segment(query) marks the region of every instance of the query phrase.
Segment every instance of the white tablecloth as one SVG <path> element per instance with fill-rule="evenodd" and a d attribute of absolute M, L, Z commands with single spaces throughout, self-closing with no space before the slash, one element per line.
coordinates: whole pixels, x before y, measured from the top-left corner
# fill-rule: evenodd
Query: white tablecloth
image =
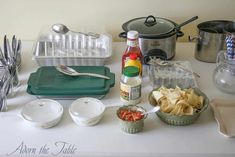
<path fill-rule="evenodd" d="M 21 83 L 20 88 L 14 98 L 8 98 L 8 112 L 0 112 L 0 156 L 17 156 L 21 155 L 24 156 L 28 155 L 33 156 L 85 156 L 144 156 L 159 156 L 196 157 L 200 156 L 210 157 L 235 156 L 235 139 L 225 137 L 219 133 L 217 124 L 213 116 L 213 113 L 209 107 L 194 124 L 187 126 L 171 126 L 164 123 L 154 114 L 148 116 L 145 122 L 144 130 L 137 134 L 126 134 L 120 130 L 116 116 L 117 107 L 107 108 L 101 121 L 98 125 L 90 127 L 79 127 L 73 122 L 68 113 L 68 108 L 72 101 L 71 100 L 63 101 L 59 101 L 64 107 L 64 114 L 60 123 L 55 127 L 48 129 L 41 129 L 30 127 L 20 118 L 17 115 L 24 104 L 37 98 L 26 93 L 27 81 L 30 73 L 36 71 L 37 67 L 31 53 L 33 42 L 25 41 L 23 44 L 23 56 L 22 69 L 19 76 Z M 223 98 L 232 99 L 234 95 L 225 94 L 216 89 L 212 81 L 212 73 L 216 64 L 200 62 L 194 59 L 194 43 L 177 43 L 176 54 L 174 60 L 187 60 L 191 62 L 193 70 L 202 77 L 197 78 L 197 82 L 202 91 L 206 93 L 209 98 Z M 119 96 L 119 87 L 121 63 L 121 56 L 125 48 L 125 43 L 113 43 L 113 54 L 112 59 L 106 64 L 116 75 L 116 85 L 110 91 L 102 101 L 106 106 L 112 105 L 121 104 Z M 138 105 L 141 105 L 147 109 L 151 108 L 147 100 L 147 95 L 152 89 L 147 77 L 143 78 L 142 102 Z"/>

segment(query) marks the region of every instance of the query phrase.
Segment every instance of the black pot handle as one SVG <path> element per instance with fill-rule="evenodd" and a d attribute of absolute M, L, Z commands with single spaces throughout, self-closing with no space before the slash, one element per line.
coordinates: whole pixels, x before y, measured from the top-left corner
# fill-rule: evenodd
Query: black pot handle
<path fill-rule="evenodd" d="M 178 39 L 179 36 L 180 37 L 184 36 L 184 33 L 181 31 L 177 31 L 177 35 L 176 33 Z"/>
<path fill-rule="evenodd" d="M 156 23 L 156 18 L 154 16 L 150 15 L 146 18 L 146 19 L 144 23 L 145 23 L 146 26 L 150 27 L 155 25 Z"/>
<path fill-rule="evenodd" d="M 121 32 L 119 35 L 120 38 L 127 38 L 127 33 L 125 32 Z"/>

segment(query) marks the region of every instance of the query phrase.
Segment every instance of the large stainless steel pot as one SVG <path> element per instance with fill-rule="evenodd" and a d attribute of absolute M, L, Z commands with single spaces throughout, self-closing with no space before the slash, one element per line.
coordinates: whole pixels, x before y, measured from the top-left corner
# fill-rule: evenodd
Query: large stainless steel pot
<path fill-rule="evenodd" d="M 144 62 L 146 65 L 148 61 L 150 56 L 154 56 L 161 59 L 168 60 L 172 59 L 175 55 L 176 43 L 177 38 L 182 36 L 184 35 L 180 30 L 181 27 L 197 19 L 198 17 L 196 16 L 190 19 L 179 25 L 172 21 L 164 18 L 156 17 L 155 17 L 151 15 L 147 17 L 142 17 L 133 19 L 123 24 L 122 27 L 125 32 L 120 33 L 119 36 L 122 37 L 126 38 L 126 36 L 127 32 L 131 30 L 135 30 L 139 32 L 139 43 L 142 53 L 144 57 Z"/>
<path fill-rule="evenodd" d="M 224 31 L 225 26 L 233 22 L 231 21 L 219 20 L 216 20 L 212 21 L 208 21 L 198 24 L 197 29 L 198 27 L 198 37 L 197 37 L 190 39 L 191 41 L 195 39 L 197 39 L 195 50 L 195 58 L 198 60 L 206 62 L 214 63 L 216 62 L 216 58 L 219 51 L 224 50 L 226 49 L 225 38 L 226 38 L 226 34 Z"/>

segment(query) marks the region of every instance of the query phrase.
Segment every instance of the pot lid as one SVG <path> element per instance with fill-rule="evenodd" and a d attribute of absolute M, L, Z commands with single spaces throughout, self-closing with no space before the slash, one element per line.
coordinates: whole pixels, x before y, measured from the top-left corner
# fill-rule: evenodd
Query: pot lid
<path fill-rule="evenodd" d="M 231 22 L 224 27 L 224 31 L 227 33 L 231 33 L 234 34 L 235 32 L 235 23 L 233 22 Z"/>
<path fill-rule="evenodd" d="M 157 36 L 165 34 L 172 32 L 175 28 L 175 24 L 169 20 L 163 18 L 155 17 L 151 15 L 147 17 L 136 18 L 129 21 L 123 24 L 123 28 L 126 32 L 131 30 L 135 30 L 139 32 L 139 36 L 141 37 L 145 36 L 150 37 Z"/>
<path fill-rule="evenodd" d="M 214 20 L 212 21 L 208 21 L 200 23 L 197 27 L 198 27 L 198 29 L 206 32 L 213 33 L 221 33 L 221 34 L 225 33 L 224 30 L 227 30 L 225 29 L 229 27 L 227 26 L 233 24 L 233 22 L 232 21 L 222 20 Z"/>

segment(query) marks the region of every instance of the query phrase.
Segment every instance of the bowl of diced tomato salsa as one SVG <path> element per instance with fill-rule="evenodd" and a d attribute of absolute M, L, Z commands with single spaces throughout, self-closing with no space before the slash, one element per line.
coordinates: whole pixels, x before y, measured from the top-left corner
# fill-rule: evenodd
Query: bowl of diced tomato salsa
<path fill-rule="evenodd" d="M 117 115 L 122 132 L 123 131 L 127 133 L 131 133 L 132 134 L 142 131 L 144 126 L 144 120 L 146 117 L 146 115 L 141 114 L 146 111 L 143 107 L 138 106 L 134 105 L 127 105 L 129 106 L 124 106 L 120 107 L 117 111 Z"/>

